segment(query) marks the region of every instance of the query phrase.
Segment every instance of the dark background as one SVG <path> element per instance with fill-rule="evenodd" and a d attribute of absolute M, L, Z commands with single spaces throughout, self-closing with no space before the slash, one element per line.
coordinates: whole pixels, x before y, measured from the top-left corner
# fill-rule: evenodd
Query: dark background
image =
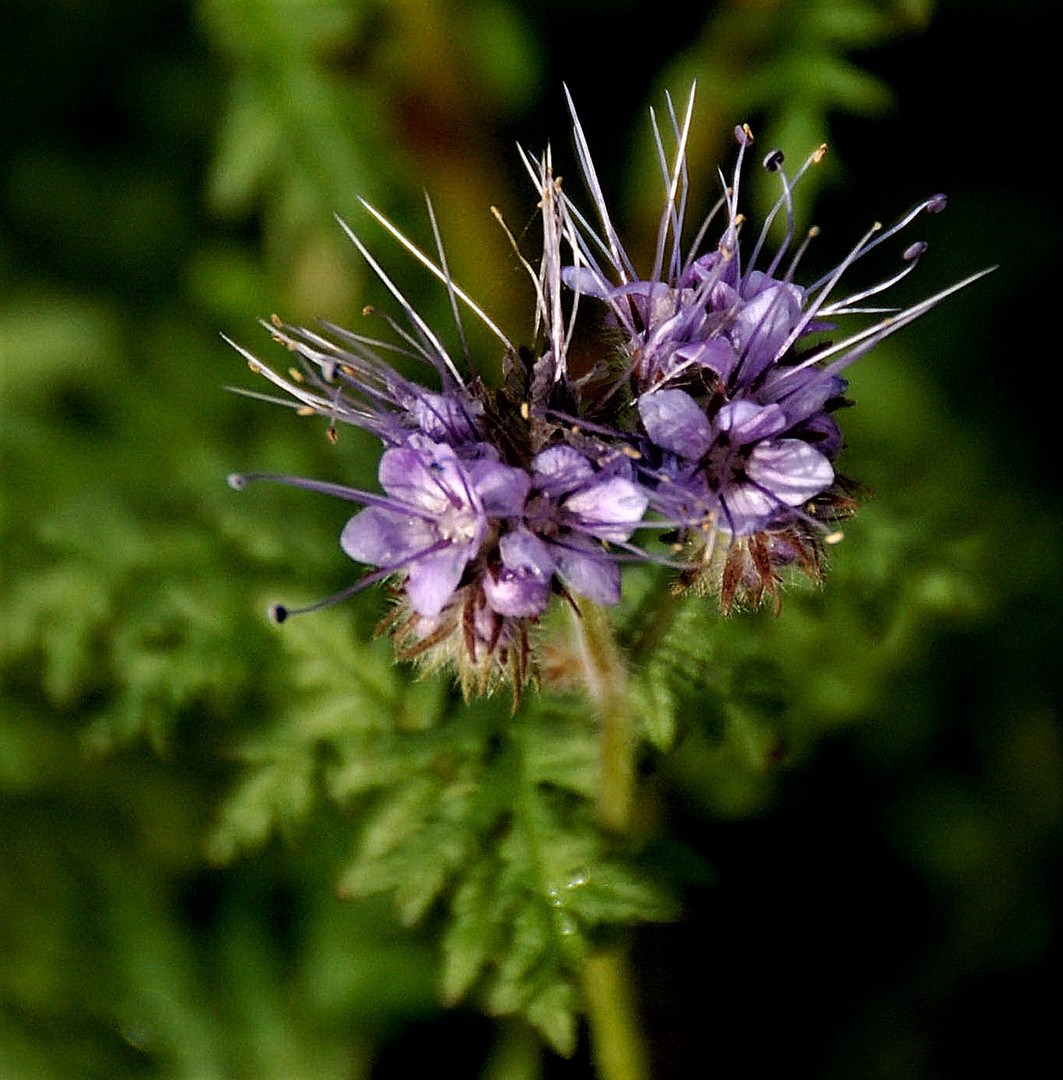
<path fill-rule="evenodd" d="M 825 137 L 832 147 L 822 178 L 810 184 L 827 259 L 881 215 L 886 221 L 937 189 L 951 197 L 947 214 L 919 224 L 932 245 L 906 295 L 915 299 L 989 264 L 1000 267 L 854 371 L 850 469 L 879 493 L 839 554 L 834 589 L 839 623 L 823 662 L 852 697 L 828 702 L 812 676 L 789 687 L 799 710 L 780 769 L 719 759 L 691 738 L 663 763 L 657 783 L 670 834 L 712 867 L 712 883 L 691 885 L 682 921 L 638 932 L 633 952 L 657 1076 L 955 1077 L 1027 1070 L 1053 1057 L 1059 978 L 1063 756 L 1059 718 L 1059 472 L 1055 462 L 1054 260 L 1061 233 L 1053 148 L 1058 108 L 1041 83 L 1057 61 L 1047 5 L 1036 2 L 662 4 L 436 0 L 422 4 L 0 2 L 0 467 L 4 538 L 0 776 L 0 1076 L 208 1076 L 221 1060 L 234 1076 L 405 1076 L 446 1059 L 455 1075 L 479 1076 L 496 1028 L 469 1008 L 444 1012 L 435 1003 L 431 931 L 397 931 L 385 905 L 350 905 L 333 964 L 357 955 L 366 979 L 335 1005 L 296 976 L 315 911 L 328 903 L 345 824 L 325 810 L 320 833 L 217 868 L 203 855 L 218 808 L 240 771 L 231 751 L 274 710 L 286 652 L 259 617 L 265 586 L 321 594 L 344 584 L 329 508 L 271 496 L 232 509 L 223 475 L 255 463 L 310 474 L 329 467 L 328 449 L 270 410 L 221 391 L 247 379 L 218 332 L 255 342 L 257 315 L 352 319 L 372 289 L 331 219 L 355 214 L 363 192 L 423 241 L 422 189 L 436 200 L 455 275 L 507 327 L 527 318 L 519 271 L 485 208 L 500 205 L 512 230 L 534 246 L 534 194 L 517 167 L 515 141 L 536 153 L 549 139 L 575 185 L 562 83 L 569 87 L 628 236 L 652 236 L 660 193 L 646 178 L 647 108 L 699 78 L 699 140 L 690 165 L 706 199 L 736 121 L 801 153 Z M 184 1049 L 170 1054 L 128 1018 L 153 994 Z M 862 78 L 829 86 L 794 61 L 816 46 Z M 590 1075 L 585 1044 L 571 1061 L 546 1056 L 544 1076 Z M 788 607 L 771 639 L 787 647 Z M 909 609 L 914 630 L 890 637 Z"/>

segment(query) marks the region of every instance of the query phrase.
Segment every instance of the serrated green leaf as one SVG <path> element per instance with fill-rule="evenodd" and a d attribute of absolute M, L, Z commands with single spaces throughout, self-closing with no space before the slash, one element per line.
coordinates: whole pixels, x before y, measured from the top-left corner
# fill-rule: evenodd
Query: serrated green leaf
<path fill-rule="evenodd" d="M 631 706 L 636 715 L 640 734 L 653 748 L 662 753 L 669 751 L 674 744 L 677 728 L 677 715 L 675 698 L 668 681 L 650 676 L 641 670 L 631 681 Z"/>
<path fill-rule="evenodd" d="M 4 662 L 9 664 L 18 659 L 30 657 L 39 650 L 43 664 L 42 687 L 53 704 L 68 704 L 91 688 L 95 680 L 97 643 L 113 612 L 113 601 L 106 583 L 89 564 L 69 561 L 30 577 L 17 581 L 6 606 L 5 632 L 0 639 Z M 78 604 L 71 604 L 71 597 L 78 597 Z"/>
<path fill-rule="evenodd" d="M 274 834 L 289 835 L 302 824 L 309 814 L 315 802 L 317 765 L 313 746 L 292 741 L 265 747 L 257 754 L 244 752 L 254 762 L 236 788 L 226 799 L 217 825 L 208 843 L 207 856 L 216 863 L 228 863 L 238 855 L 264 845 Z"/>
<path fill-rule="evenodd" d="M 562 1057 L 572 1057 L 577 1045 L 577 1027 L 576 1018 L 580 1010 L 580 1001 L 575 986 L 569 982 L 555 982 L 544 986 L 525 1003 L 523 1012 L 528 1022 L 542 1034 L 550 1046 Z"/>
<path fill-rule="evenodd" d="M 452 1006 L 466 997 L 488 960 L 499 947 L 503 926 L 500 921 L 484 922 L 480 916 L 491 904 L 490 896 L 495 868 L 489 859 L 480 859 L 466 874 L 455 890 L 451 905 L 450 920 L 441 941 L 442 955 L 440 986 L 442 1001 Z"/>

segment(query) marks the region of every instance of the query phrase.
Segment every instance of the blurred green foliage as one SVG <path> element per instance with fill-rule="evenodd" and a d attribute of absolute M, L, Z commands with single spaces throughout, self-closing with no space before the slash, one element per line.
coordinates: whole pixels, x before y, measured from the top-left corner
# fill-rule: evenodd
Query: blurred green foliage
<path fill-rule="evenodd" d="M 0 1078 L 402 1077 L 447 1053 L 461 1075 L 587 1075 L 588 1061 L 540 1055 L 527 1024 L 566 1054 L 579 1043 L 578 964 L 590 949 L 633 938 L 658 1076 L 693 1076 L 714 1059 L 720 1075 L 798 1068 L 817 1076 L 940 1077 L 1035 1052 L 1047 1007 L 1037 988 L 1058 961 L 1063 752 L 1059 721 L 1059 481 L 1042 450 L 1048 406 L 1019 394 L 1029 322 L 1042 324 L 1055 193 L 967 169 L 996 150 L 967 113 L 991 101 L 980 66 L 954 53 L 961 36 L 1009 68 L 993 81 L 1031 108 L 1012 37 L 1037 49 L 1038 5 L 898 0 L 733 0 L 668 14 L 642 0 L 601 7 L 581 0 L 217 0 L 0 2 L 0 517 L 3 563 L 0 638 Z M 516 139 L 534 153 L 549 140 L 574 177 L 559 83 L 567 81 L 631 235 L 651 238 L 660 199 L 644 109 L 700 83 L 692 158 L 696 197 L 710 203 L 732 125 L 750 119 L 764 148 L 838 144 L 815 215 L 840 241 L 952 180 L 952 210 L 934 225 L 924 291 L 991 261 L 1005 266 L 854 371 L 845 471 L 879 492 L 850 526 L 823 591 L 790 590 L 780 617 L 685 606 L 651 647 L 638 613 L 661 577 L 635 572 L 619 623 L 639 656 L 633 688 L 646 745 L 639 846 L 609 845 L 591 822 L 594 737 L 577 697 L 543 695 L 512 716 L 504 698 L 466 707 L 443 679 L 415 682 L 371 633 L 385 605 L 379 593 L 278 629 L 263 618 L 267 602 L 321 597 L 356 573 L 336 546 L 344 509 L 287 489 L 236 497 L 223 482 L 232 469 L 266 468 L 372 485 L 376 449 L 356 432 L 332 447 L 317 428 L 222 389 L 250 383 L 219 331 L 268 350 L 257 315 L 354 321 L 374 291 L 332 217 L 355 217 L 364 194 L 429 247 L 421 190 L 436 203 L 454 276 L 519 341 L 532 304 L 521 269 L 487 209 L 498 204 L 522 244 L 532 245 L 535 194 L 517 169 Z M 380 235 L 372 243 L 435 325 L 446 325 L 446 296 Z M 467 1010 L 441 1014 L 441 1000 L 520 1019 L 490 1031 Z M 473 337 L 473 355 L 488 375 L 501 359 Z M 987 238 L 988 206 L 1006 226 Z"/>

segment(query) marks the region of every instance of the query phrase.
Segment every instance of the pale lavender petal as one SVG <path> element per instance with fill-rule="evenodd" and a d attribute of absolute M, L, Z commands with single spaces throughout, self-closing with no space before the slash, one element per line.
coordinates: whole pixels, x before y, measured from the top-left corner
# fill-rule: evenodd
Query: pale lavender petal
<path fill-rule="evenodd" d="M 419 438 L 418 444 L 391 449 L 382 456 L 378 472 L 380 483 L 389 496 L 408 506 L 418 508 L 429 514 L 440 514 L 455 503 L 468 501 L 455 455 L 449 447 Z"/>
<path fill-rule="evenodd" d="M 536 455 L 532 462 L 532 469 L 536 487 L 550 495 L 558 496 L 573 490 L 595 475 L 593 468 L 584 455 L 571 446 L 559 445 L 547 449 Z"/>
<path fill-rule="evenodd" d="M 627 540 L 644 515 L 648 502 L 648 496 L 637 484 L 620 477 L 613 477 L 589 486 L 569 497 L 563 504 L 565 512 L 579 518 L 582 531 L 601 539 L 619 543 Z"/>
<path fill-rule="evenodd" d="M 520 516 L 532 480 L 524 470 L 486 459 L 482 459 L 466 464 L 466 470 L 487 514 L 494 517 L 507 518 Z"/>
<path fill-rule="evenodd" d="M 600 274 L 587 267 L 567 267 L 562 270 L 562 279 L 567 287 L 583 295 L 605 300 L 610 297 L 616 287 Z"/>
<path fill-rule="evenodd" d="M 448 544 L 438 551 L 421 557 L 410 563 L 406 591 L 410 604 L 419 615 L 431 617 L 440 613 L 452 597 L 459 584 L 470 555 L 468 547 Z"/>
<path fill-rule="evenodd" d="M 780 509 L 779 501 L 752 483 L 741 483 L 730 486 L 721 498 L 725 511 L 723 522 L 734 535 L 742 536 L 751 534 L 768 524 Z"/>
<path fill-rule="evenodd" d="M 477 433 L 474 426 L 474 417 L 482 414 L 483 408 L 479 402 L 463 400 L 455 397 L 421 390 L 412 403 L 412 415 L 422 432 L 432 439 L 465 442 L 477 440 Z"/>
<path fill-rule="evenodd" d="M 555 566 L 555 560 L 549 545 L 526 529 L 521 528 L 506 534 L 499 540 L 499 550 L 503 562 L 510 570 L 518 570 L 545 583 L 549 581 Z"/>
<path fill-rule="evenodd" d="M 680 346 L 675 353 L 676 360 L 684 365 L 688 364 L 709 369 L 717 374 L 721 380 L 726 380 L 734 369 L 738 358 L 730 341 L 723 337 L 715 336 L 702 341 Z"/>
<path fill-rule="evenodd" d="M 729 443 L 734 446 L 742 446 L 762 440 L 769 439 L 785 430 L 788 425 L 785 413 L 777 404 L 762 406 L 746 400 L 738 400 L 724 405 L 719 409 L 714 422 L 717 430 L 728 435 Z"/>
<path fill-rule="evenodd" d="M 816 367 L 808 367 L 803 369 L 785 371 L 770 381 L 764 389 L 764 395 L 777 401 L 790 419 L 791 425 L 822 410 L 827 401 L 841 396 L 847 388 L 846 379 Z"/>
<path fill-rule="evenodd" d="M 642 395 L 638 401 L 638 409 L 647 433 L 653 443 L 682 457 L 693 460 L 703 456 L 711 444 L 711 426 L 702 408 L 686 392 L 675 389 L 666 389 Z"/>
<path fill-rule="evenodd" d="M 800 318 L 803 299 L 802 291 L 792 284 L 778 283 L 755 271 L 743 290 L 745 301 L 740 308 L 734 324 L 741 348 L 750 347 L 767 354 L 770 360 Z"/>
<path fill-rule="evenodd" d="M 503 566 L 496 572 L 489 572 L 484 579 L 484 589 L 489 605 L 500 615 L 516 617 L 536 617 L 545 610 L 550 594 L 549 584 L 557 564 L 548 545 L 525 529 L 520 529 L 504 535 L 498 544 Z"/>
<path fill-rule="evenodd" d="M 806 442 L 796 439 L 785 439 L 756 446 L 750 456 L 745 469 L 749 479 L 769 491 L 781 502 L 791 506 L 797 506 L 827 489 L 834 480 L 834 471 L 828 458 Z"/>
<path fill-rule="evenodd" d="M 620 568 L 601 553 L 581 552 L 557 546 L 558 575 L 572 591 L 596 603 L 609 606 L 619 603 L 621 593 Z"/>
<path fill-rule="evenodd" d="M 398 567 L 415 555 L 430 547 L 437 539 L 429 522 L 420 517 L 379 507 L 368 507 L 349 519 L 342 532 L 340 541 L 342 549 L 351 559 L 376 567 Z"/>

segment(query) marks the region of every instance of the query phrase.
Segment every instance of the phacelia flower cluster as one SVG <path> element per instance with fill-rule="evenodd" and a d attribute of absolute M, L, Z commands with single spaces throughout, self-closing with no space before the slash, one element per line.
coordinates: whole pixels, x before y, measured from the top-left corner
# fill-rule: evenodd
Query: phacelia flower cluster
<path fill-rule="evenodd" d="M 384 342 L 326 324 L 320 332 L 273 322 L 270 332 L 297 360 L 284 377 L 238 346 L 252 368 L 290 396 L 279 402 L 328 419 L 333 439 L 337 424 L 348 423 L 373 432 L 384 446 L 378 472 L 382 494 L 294 476 L 259 473 L 229 477 L 236 489 L 253 480 L 273 480 L 348 500 L 363 506 L 344 526 L 339 542 L 347 556 L 374 569 L 349 589 L 298 613 L 329 605 L 382 578 L 394 579 L 397 602 L 387 620 L 402 657 L 455 666 L 466 692 L 488 692 L 502 678 L 518 690 L 535 671 L 529 633 L 554 596 L 606 605 L 618 603 L 621 593 L 620 556 L 643 557 L 628 541 L 645 517 L 650 499 L 625 445 L 572 439 L 552 413 L 577 407 L 564 366 L 566 329 L 561 311 L 560 194 L 544 159 L 540 180 L 546 230 L 541 276 L 535 272 L 542 342 L 537 352 L 516 348 L 450 278 L 441 246 L 438 265 L 414 251 L 448 289 L 457 319 L 459 301 L 471 308 L 497 336 L 505 352 L 506 387 L 497 392 L 464 378 L 443 344 L 348 226 L 342 226 L 403 309 L 407 325 L 388 320 L 398 341 Z M 435 390 L 403 376 L 384 356 L 397 353 L 433 368 Z M 415 250 L 379 213 L 367 208 L 406 248 Z M 277 605 L 271 613 L 279 623 L 295 612 Z"/>
<path fill-rule="evenodd" d="M 463 375 L 444 345 L 348 225 L 344 230 L 401 307 L 405 322 L 388 319 L 394 338 L 386 342 L 326 324 L 318 331 L 272 322 L 271 333 L 297 360 L 285 378 L 236 345 L 252 367 L 288 395 L 281 402 L 336 424 L 352 424 L 374 433 L 383 446 L 378 475 L 381 493 L 276 474 L 234 475 L 232 486 L 269 478 L 360 504 L 340 535 L 344 553 L 372 569 L 348 590 L 302 611 L 314 610 L 387 577 L 397 600 L 387 620 L 401 657 L 454 667 L 467 694 L 510 681 L 517 692 L 536 669 L 530 632 L 556 595 L 572 604 L 614 605 L 620 600 L 622 563 L 647 558 L 679 566 L 678 587 L 716 594 L 725 612 L 737 599 L 754 603 L 777 591 L 780 569 L 794 565 L 818 579 L 823 548 L 855 505 L 834 466 L 843 441 L 834 413 L 845 403 L 844 369 L 884 337 L 917 318 L 969 279 L 902 311 L 866 305 L 913 270 L 926 244 L 909 244 L 896 274 L 847 295 L 839 286 L 852 265 L 921 216 L 945 208 L 943 195 L 926 200 L 887 230 L 875 225 L 831 272 L 807 286 L 794 279 L 813 230 L 794 250 L 793 187 L 825 150 L 820 147 L 790 179 L 779 151 L 767 155 L 762 166 L 779 177 L 780 195 L 753 244 L 745 247 L 738 192 L 753 137 L 747 127 L 737 128 L 738 161 L 717 207 L 687 245 L 683 231 L 688 179 L 685 154 L 694 94 L 681 121 L 668 103 L 674 155 L 668 163 L 655 117 L 652 129 L 667 191 L 653 267 L 640 276 L 616 233 L 582 128 L 572 108 L 577 153 L 598 221 L 593 225 L 561 189 L 549 157 L 523 159 L 538 191 L 545 240 L 538 268 L 526 263 L 537 297 L 534 344 L 518 348 L 451 278 L 436 228 L 438 260 L 429 259 L 372 207 L 367 211 L 446 288 L 459 333 L 463 306 L 489 327 L 503 349 L 505 381 L 497 391 Z M 593 370 L 576 378 L 567 357 L 581 306 L 605 305 L 610 325 Z M 386 356 L 419 361 L 431 369 L 431 388 L 404 375 Z M 783 241 L 769 251 L 769 229 L 782 214 Z M 862 325 L 838 336 L 837 329 L 861 315 Z M 293 612 L 276 606 L 277 622 Z"/>

